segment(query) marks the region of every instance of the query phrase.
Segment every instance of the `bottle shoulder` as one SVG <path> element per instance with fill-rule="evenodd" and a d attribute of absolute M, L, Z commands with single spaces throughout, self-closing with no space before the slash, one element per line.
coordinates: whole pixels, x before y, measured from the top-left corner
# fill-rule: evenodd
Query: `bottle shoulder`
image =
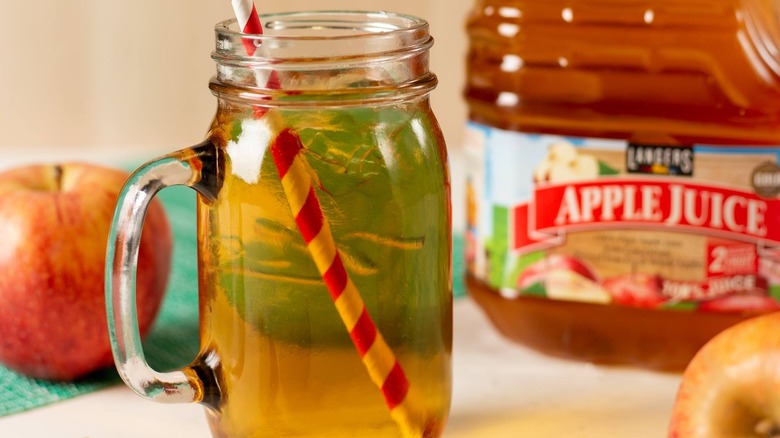
<path fill-rule="evenodd" d="M 502 114 L 523 114 L 551 110 L 574 117 L 625 117 L 648 120 L 661 118 L 688 121 L 692 124 L 716 120 L 735 127 L 747 123 L 780 126 L 780 69 L 777 62 L 778 26 L 768 12 L 774 12 L 774 3 L 767 1 L 658 1 L 640 4 L 618 1 L 583 2 L 570 6 L 561 1 L 540 2 L 483 0 L 472 12 L 467 23 L 470 42 L 466 96 L 470 102 L 479 101 L 488 105 L 472 105 L 472 111 L 494 110 Z"/>

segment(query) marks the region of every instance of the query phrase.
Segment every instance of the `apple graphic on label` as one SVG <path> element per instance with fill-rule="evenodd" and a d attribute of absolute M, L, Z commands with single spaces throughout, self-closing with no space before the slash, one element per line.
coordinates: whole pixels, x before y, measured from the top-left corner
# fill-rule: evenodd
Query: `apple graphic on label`
<path fill-rule="evenodd" d="M 774 285 L 780 285 L 780 263 L 768 257 L 760 257 L 759 260 L 758 274 L 763 278 L 765 278 L 769 286 Z"/>
<path fill-rule="evenodd" d="M 763 313 L 780 310 L 780 305 L 774 298 L 770 297 L 763 293 L 750 293 L 746 294 L 734 294 L 705 301 L 699 304 L 698 310 L 712 312 L 738 312 Z"/>
<path fill-rule="evenodd" d="M 549 145 L 546 157 L 537 165 L 534 171 L 534 180 L 538 182 L 545 181 L 553 183 L 561 183 L 584 180 L 594 179 L 599 176 L 599 162 L 594 156 L 582 153 L 575 148 L 572 144 L 565 142 L 560 142 Z"/>
<path fill-rule="evenodd" d="M 548 147 L 546 157 L 536 166 L 534 173 L 534 181 L 549 181 L 550 177 L 550 171 L 552 166 L 557 163 L 561 163 L 565 164 L 577 158 L 577 151 L 575 147 L 569 143 L 564 142 L 550 144 Z"/>
<path fill-rule="evenodd" d="M 674 405 L 668 431 L 670 438 L 780 437 L 780 344 L 780 313 L 773 313 L 747 320 L 725 330 L 709 341 L 694 357 L 683 374 Z"/>
<path fill-rule="evenodd" d="M 604 280 L 603 286 L 611 296 L 615 303 L 627 306 L 649 308 L 655 308 L 667 300 L 661 293 L 663 282 L 661 277 L 655 274 L 639 273 L 629 273 L 620 275 Z"/>
<path fill-rule="evenodd" d="M 547 297 L 555 299 L 599 303 L 609 303 L 611 299 L 610 295 L 598 284 L 596 275 L 593 270 L 582 261 L 574 257 L 561 254 L 552 254 L 526 267 L 517 280 L 517 289 L 524 290 L 540 282 L 544 286 Z"/>

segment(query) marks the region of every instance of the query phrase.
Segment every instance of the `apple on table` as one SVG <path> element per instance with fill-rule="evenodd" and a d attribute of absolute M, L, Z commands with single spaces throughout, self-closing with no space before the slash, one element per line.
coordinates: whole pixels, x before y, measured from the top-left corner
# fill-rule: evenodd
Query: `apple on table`
<path fill-rule="evenodd" d="M 119 192 L 129 175 L 123 171 L 86 163 L 32 165 L 0 172 L 0 363 L 23 374 L 36 378 L 71 380 L 112 364 L 105 310 L 104 275 L 107 239 Z M 141 240 L 136 284 L 139 326 L 143 337 L 148 332 L 159 310 L 169 274 L 172 244 L 170 227 L 161 204 L 156 200 L 150 206 Z"/>
<path fill-rule="evenodd" d="M 669 438 L 732 438 L 741 437 L 774 438 L 780 437 L 780 313 L 776 312 L 746 320 L 725 330 L 708 342 L 696 355 L 684 372 L 673 409 L 669 430 Z"/>

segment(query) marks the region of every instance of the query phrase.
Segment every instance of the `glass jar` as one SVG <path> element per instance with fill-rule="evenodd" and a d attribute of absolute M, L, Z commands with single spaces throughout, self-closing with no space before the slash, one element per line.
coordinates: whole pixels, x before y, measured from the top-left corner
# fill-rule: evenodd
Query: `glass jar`
<path fill-rule="evenodd" d="M 219 106 L 205 142 L 146 164 L 133 175 L 122 193 L 109 248 L 109 313 L 115 357 L 121 376 L 142 396 L 163 401 L 194 401 L 204 403 L 214 436 L 312 436 L 435 437 L 443 432 L 451 397 L 452 292 L 451 279 L 451 207 L 445 143 L 428 99 L 438 80 L 428 69 L 428 52 L 432 44 L 427 22 L 414 17 L 380 12 L 301 12 L 263 16 L 265 35 L 241 35 L 233 19 L 216 26 L 216 75 L 209 84 Z M 185 370 L 160 375 L 145 365 L 130 304 L 134 302 L 131 274 L 133 244 L 146 203 L 162 186 L 185 184 L 198 190 L 197 209 L 201 352 Z"/>
<path fill-rule="evenodd" d="M 626 364 L 666 370 L 681 370 L 697 350 L 717 332 L 748 317 L 780 308 L 777 204 L 780 191 L 780 83 L 778 5 L 773 1 L 668 0 L 638 3 L 616 0 L 572 2 L 563 1 L 479 0 L 468 21 L 470 42 L 466 96 L 470 111 L 467 139 L 469 162 L 467 257 L 469 291 L 504 335 L 549 354 L 596 362 Z"/>

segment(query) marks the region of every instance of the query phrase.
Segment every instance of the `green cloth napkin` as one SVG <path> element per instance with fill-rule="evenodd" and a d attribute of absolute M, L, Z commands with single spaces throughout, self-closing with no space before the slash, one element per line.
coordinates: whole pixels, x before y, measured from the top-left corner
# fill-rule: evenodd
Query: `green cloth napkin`
<path fill-rule="evenodd" d="M 152 367 L 159 370 L 179 368 L 189 363 L 198 353 L 198 309 L 196 253 L 195 195 L 192 190 L 182 187 L 165 189 L 159 196 L 165 206 L 174 234 L 173 264 L 168 290 L 155 326 L 143 343 L 147 360 Z M 105 387 L 122 383 L 114 369 L 106 369 L 74 382 L 55 382 L 31 379 L 0 366 L 0 416 L 13 414 L 92 392 Z M 454 292 L 456 296 L 464 295 L 462 253 L 462 238 L 455 237 L 453 250 L 454 270 Z"/>

